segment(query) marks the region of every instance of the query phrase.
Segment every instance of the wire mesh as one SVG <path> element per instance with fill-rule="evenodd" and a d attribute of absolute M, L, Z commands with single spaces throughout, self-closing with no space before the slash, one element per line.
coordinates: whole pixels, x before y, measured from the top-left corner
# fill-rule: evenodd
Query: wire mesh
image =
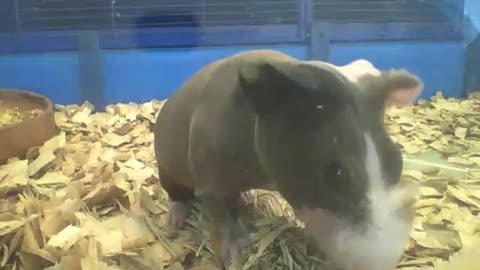
<path fill-rule="evenodd" d="M 333 22 L 350 23 L 362 23 L 391 22 L 414 23 L 429 23 L 444 22 L 449 19 L 437 8 L 433 4 L 432 0 L 363 0 L 359 1 L 349 0 L 314 0 L 314 17 L 316 20 Z"/>
<path fill-rule="evenodd" d="M 337 41 L 366 40 L 432 39 L 441 40 L 462 38 L 463 0 L 2 0 L 0 7 L 0 38 L 7 36 L 15 36 L 15 43 L 22 36 L 31 36 L 48 35 L 49 41 L 53 33 L 76 36 L 79 30 L 101 30 L 102 45 L 111 48 L 134 46 L 131 39 L 141 40 L 142 46 L 189 46 L 200 42 L 211 44 L 243 44 L 247 41 L 255 44 L 299 42 L 307 41 L 317 21 L 329 23 L 330 39 Z M 9 35 L 10 32 L 22 32 L 26 35 Z M 49 46 L 57 45 L 52 41 Z M 19 45 L 12 43 L 11 48 Z"/>
<path fill-rule="evenodd" d="M 244 1 L 218 0 L 132 0 L 17 0 L 19 4 L 18 12 L 20 29 L 25 30 L 31 30 L 46 29 L 50 30 L 73 29 L 104 29 L 114 27 L 130 28 L 137 27 L 213 26 L 257 25 L 274 24 L 283 24 L 296 23 L 300 15 L 298 0 L 272 0 L 268 1 L 248 0 Z"/>

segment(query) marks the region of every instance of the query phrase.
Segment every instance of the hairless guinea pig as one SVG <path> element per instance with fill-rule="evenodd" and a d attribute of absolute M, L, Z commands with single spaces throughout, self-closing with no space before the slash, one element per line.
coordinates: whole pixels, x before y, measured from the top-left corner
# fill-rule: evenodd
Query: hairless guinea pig
<path fill-rule="evenodd" d="M 238 216 L 240 209 L 240 193 L 252 189 L 277 190 L 289 202 L 298 218 L 306 223 L 306 229 L 331 259 L 346 270 L 392 270 L 401 256 L 412 221 L 411 208 L 413 198 L 410 188 L 400 182 L 402 167 L 402 155 L 386 133 L 383 120 L 386 107 L 393 105 L 403 106 L 413 102 L 421 92 L 422 84 L 418 78 L 404 70 L 377 71 L 361 76 L 349 67 L 338 67 L 318 61 L 301 61 L 279 52 L 267 50 L 256 50 L 242 53 L 213 62 L 196 73 L 171 96 L 159 112 L 155 128 L 155 154 L 157 159 L 161 184 L 173 201 L 170 211 L 170 226 L 180 228 L 189 213 L 189 201 L 197 197 L 203 201 L 212 219 L 210 237 L 221 269 L 238 266 L 243 235 Z"/>

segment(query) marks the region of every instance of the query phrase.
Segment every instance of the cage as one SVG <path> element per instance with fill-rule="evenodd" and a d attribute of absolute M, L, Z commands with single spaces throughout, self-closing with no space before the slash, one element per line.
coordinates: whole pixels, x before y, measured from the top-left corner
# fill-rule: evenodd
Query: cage
<path fill-rule="evenodd" d="M 328 61 L 336 65 L 345 65 L 357 59 L 366 59 L 381 70 L 404 68 L 418 75 L 425 85 L 420 99 L 427 100 L 405 110 L 394 110 L 388 117 L 388 126 L 396 142 L 401 145 L 406 175 L 424 184 L 422 191 L 429 200 L 417 214 L 423 217 L 444 214 L 441 224 L 450 222 L 448 232 L 430 228 L 430 234 L 422 230 L 413 236 L 410 248 L 399 266 L 433 266 L 466 246 L 466 237 L 479 237 L 480 225 L 474 222 L 480 212 L 480 196 L 477 187 L 480 163 L 478 139 L 480 135 L 479 120 L 480 63 L 480 0 L 164 0 L 3 0 L 0 4 L 0 89 L 17 89 L 30 90 L 50 98 L 57 106 L 57 120 L 63 133 L 54 137 L 44 145 L 30 148 L 19 161 L 15 159 L 0 167 L 0 193 L 14 201 L 29 202 L 25 209 L 41 212 L 42 219 L 31 216 L 19 217 L 16 223 L 0 225 L 0 237 L 6 235 L 3 246 L 14 245 L 12 250 L 18 250 L 18 240 L 22 233 L 21 228 L 42 239 L 37 247 L 41 252 L 22 251 L 22 259 L 15 258 L 13 251 L 3 250 L 7 257 L 0 259 L 0 267 L 17 267 L 23 263 L 23 269 L 35 269 L 36 264 L 42 264 L 42 269 L 68 269 L 69 261 L 58 254 L 69 254 L 66 250 L 53 252 L 46 247 L 49 240 L 67 227 L 79 250 L 85 245 L 76 226 L 66 227 L 72 216 L 55 219 L 53 213 L 62 212 L 58 208 L 41 211 L 32 206 L 43 198 L 53 198 L 57 186 L 60 194 L 68 193 L 73 182 L 82 179 L 82 185 L 95 187 L 94 191 L 83 189 L 83 201 L 93 213 L 102 208 L 96 216 L 107 216 L 117 205 L 108 204 L 105 198 L 117 201 L 133 199 L 133 193 L 122 198 L 116 197 L 127 186 L 134 185 L 130 178 L 140 177 L 136 184 L 147 186 L 155 178 L 151 132 L 155 114 L 162 105 L 149 101 L 167 99 L 187 78 L 212 61 L 244 51 L 258 49 L 274 49 L 299 59 Z M 106 269 L 115 263 L 139 266 L 121 250 L 122 246 L 137 245 L 149 252 L 168 252 L 155 245 L 163 236 L 154 230 L 134 243 L 124 240 L 117 229 L 96 231 L 99 243 L 112 252 L 103 262 L 96 262 L 99 253 L 91 242 L 89 247 L 98 269 Z M 300 261 L 309 256 L 291 256 L 286 245 L 294 241 L 286 236 L 275 243 L 274 252 L 264 261 L 254 255 L 252 261 L 265 269 L 267 260 L 279 269 L 308 269 Z M 135 195 L 152 215 L 160 213 L 152 199 L 153 188 Z M 180 269 L 204 269 L 190 268 L 191 261 L 200 260 L 199 251 L 186 254 Z M 0 224 L 4 218 L 22 216 L 18 213 L 2 215 L 15 208 L 0 198 L 6 207 L 0 206 Z M 128 216 L 114 224 L 127 223 L 139 230 L 144 229 Z M 156 265 L 151 254 L 141 267 Z M 122 245 L 108 244 L 107 237 L 123 241 Z M 434 206 L 450 202 L 454 210 Z M 6 184 L 9 175 L 22 183 Z M 114 176 L 121 169 L 129 181 Z M 423 245 L 418 245 L 420 233 L 426 234 Z M 60 162 L 38 160 L 50 156 Z M 440 240 L 440 234 L 449 236 L 452 240 Z M 104 114 L 93 114 L 93 107 Z M 98 125 L 98 130 L 89 129 L 93 124 Z M 144 240 L 154 247 L 145 248 Z M 124 139 L 131 132 L 138 135 Z M 110 147 L 100 151 L 99 145 Z M 92 219 L 89 224 L 101 225 Z M 56 243 L 61 250 L 67 246 Z M 122 182 L 123 186 L 108 184 Z M 277 257 L 287 258 L 280 263 Z M 33 173 L 31 166 L 37 166 Z"/>
<path fill-rule="evenodd" d="M 6 86 L 14 85 L 51 92 L 60 103 L 78 102 L 85 98 L 100 104 L 122 101 L 144 101 L 153 97 L 165 97 L 197 68 L 211 60 L 247 48 L 276 47 L 303 59 L 328 59 L 334 63 L 343 64 L 358 56 L 376 61 L 381 68 L 390 68 L 395 63 L 412 69 L 423 77 L 427 86 L 426 96 L 440 89 L 449 96 L 460 96 L 464 80 L 473 81 L 462 77 L 465 66 L 465 52 L 475 50 L 475 42 L 465 49 L 465 32 L 473 38 L 477 24 L 475 3 L 464 5 L 464 1 L 393 0 L 347 1 L 306 0 L 259 1 L 154 1 L 72 1 L 9 0 L 2 4 L 1 28 L 2 34 L 1 51 L 4 58 L 2 62 L 5 66 L 28 64 L 29 68 L 18 68 L 24 72 L 36 69 L 47 71 L 63 66 L 55 78 L 47 81 L 47 75 L 33 85 L 24 82 L 18 85 L 18 76 L 4 72 L 2 78 Z M 161 86 L 151 88 L 159 78 L 150 71 L 144 71 L 137 64 L 153 65 L 157 61 L 170 63 L 168 70 L 176 70 L 175 75 L 161 78 Z M 190 70 L 178 67 L 173 68 L 173 57 L 187 57 L 192 64 Z M 116 72 L 129 72 L 130 76 L 122 80 L 115 76 Z M 132 89 L 134 85 L 146 90 L 139 92 Z M 427 63 L 436 69 L 422 67 L 422 63 Z M 29 57 L 34 57 L 35 61 L 23 61 Z M 453 77 L 452 70 L 459 70 Z M 96 78 L 89 78 L 88 72 Z M 102 85 L 88 85 L 94 82 Z M 358 43 L 363 45 L 359 51 Z"/>

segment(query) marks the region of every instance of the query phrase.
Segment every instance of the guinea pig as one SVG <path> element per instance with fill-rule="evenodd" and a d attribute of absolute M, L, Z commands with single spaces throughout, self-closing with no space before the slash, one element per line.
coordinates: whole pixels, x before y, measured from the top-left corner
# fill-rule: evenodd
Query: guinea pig
<path fill-rule="evenodd" d="M 323 62 L 302 61 L 273 50 L 254 50 L 241 53 L 212 62 L 193 75 L 169 98 L 159 112 L 154 129 L 154 145 L 161 185 L 172 200 L 169 219 L 172 229 L 180 229 L 189 214 L 191 201 L 196 198 L 203 202 L 211 219 L 210 238 L 220 269 L 237 269 L 241 263 L 240 252 L 245 239 L 245 232 L 238 219 L 238 214 L 241 209 L 241 193 L 251 189 L 277 190 L 292 207 L 297 217 L 304 222 L 308 231 L 331 260 L 347 270 L 393 270 L 401 255 L 413 220 L 409 210 L 413 199 L 409 186 L 401 184 L 402 155 L 385 130 L 384 123 L 385 108 L 394 105 L 403 106 L 413 102 L 423 88 L 419 78 L 402 69 L 350 77 L 345 70 Z"/>

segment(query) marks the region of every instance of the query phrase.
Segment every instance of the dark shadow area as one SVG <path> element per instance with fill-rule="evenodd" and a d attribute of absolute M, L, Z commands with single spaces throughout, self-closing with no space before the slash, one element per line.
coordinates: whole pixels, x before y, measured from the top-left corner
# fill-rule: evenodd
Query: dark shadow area
<path fill-rule="evenodd" d="M 148 48 L 153 47 L 151 40 L 156 38 L 151 34 L 155 32 L 148 30 L 161 29 L 169 30 L 167 29 L 174 27 L 189 28 L 189 30 L 179 34 L 181 39 L 185 41 L 191 46 L 188 47 L 196 47 L 200 46 L 202 29 L 196 17 L 191 11 L 177 10 L 164 11 L 160 10 L 155 10 L 151 11 L 146 11 L 144 15 L 135 18 L 133 26 L 131 25 L 133 33 L 133 37 L 137 48 Z M 120 18 L 117 25 L 120 29 L 124 25 L 129 25 L 124 22 Z"/>
<path fill-rule="evenodd" d="M 11 32 L 15 32 L 17 29 L 16 24 L 14 0 L 3 0 L 0 5 L 0 33 Z"/>

